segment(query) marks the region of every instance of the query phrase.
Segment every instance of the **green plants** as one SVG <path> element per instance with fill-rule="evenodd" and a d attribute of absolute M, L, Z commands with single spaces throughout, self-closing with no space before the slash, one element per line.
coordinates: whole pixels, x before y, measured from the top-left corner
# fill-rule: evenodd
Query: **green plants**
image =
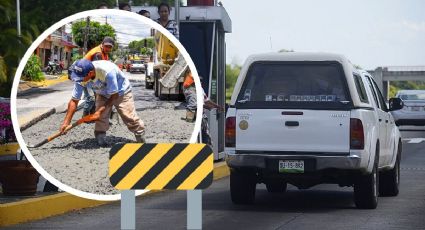
<path fill-rule="evenodd" d="M 72 56 L 72 62 L 74 62 L 78 60 L 83 58 L 85 56 L 78 54 L 74 54 L 76 55 Z"/>
<path fill-rule="evenodd" d="M 39 57 L 33 54 L 28 60 L 23 71 L 23 77 L 25 80 L 34 81 L 41 81 L 45 79 L 45 78 L 41 70 L 41 63 Z"/>
<path fill-rule="evenodd" d="M 10 107 L 10 103 L 0 102 L 0 144 L 5 144 L 7 143 L 16 141 L 16 138 L 13 130 L 11 118 Z"/>

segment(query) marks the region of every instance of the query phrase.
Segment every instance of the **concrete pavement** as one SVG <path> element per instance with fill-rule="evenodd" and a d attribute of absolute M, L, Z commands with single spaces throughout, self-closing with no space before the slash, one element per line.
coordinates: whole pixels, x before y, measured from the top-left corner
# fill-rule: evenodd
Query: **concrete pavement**
<path fill-rule="evenodd" d="M 37 87 L 30 88 L 24 91 L 18 92 L 17 99 L 17 109 L 18 121 L 22 130 L 29 126 L 41 119 L 54 113 L 66 111 L 66 106 L 69 100 L 72 91 L 73 83 L 68 80 L 64 81 L 54 82 L 57 84 L 51 84 L 46 87 Z"/>

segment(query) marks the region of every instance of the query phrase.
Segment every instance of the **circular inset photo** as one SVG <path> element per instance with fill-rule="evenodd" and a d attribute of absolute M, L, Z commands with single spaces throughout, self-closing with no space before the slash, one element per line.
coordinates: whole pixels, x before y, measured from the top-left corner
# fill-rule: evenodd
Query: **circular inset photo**
<path fill-rule="evenodd" d="M 57 23 L 44 32 L 31 46 L 24 57 L 17 71 L 12 94 L 12 110 L 18 140 L 27 157 L 37 170 L 47 179 L 62 190 L 86 198 L 101 200 L 114 200 L 120 198 L 119 193 L 110 183 L 108 173 L 109 151 L 116 143 L 184 143 L 195 142 L 202 122 L 195 117 L 202 117 L 202 101 L 196 98 L 202 98 L 202 88 L 194 65 L 187 52 L 174 35 L 165 28 L 149 19 L 137 14 L 116 10 L 92 10 L 73 15 Z"/>

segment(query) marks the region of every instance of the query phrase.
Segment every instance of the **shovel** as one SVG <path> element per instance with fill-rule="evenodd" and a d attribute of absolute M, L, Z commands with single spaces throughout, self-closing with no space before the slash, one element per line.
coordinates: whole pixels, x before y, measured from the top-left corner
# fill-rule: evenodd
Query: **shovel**
<path fill-rule="evenodd" d="M 41 146 L 64 134 L 73 128 L 81 124 L 86 122 L 91 121 L 91 116 L 93 115 L 88 115 L 84 117 L 83 117 L 70 125 L 66 128 L 64 132 L 58 132 L 38 143 L 34 145 L 29 145 L 26 147 L 31 148 L 36 148 Z"/>

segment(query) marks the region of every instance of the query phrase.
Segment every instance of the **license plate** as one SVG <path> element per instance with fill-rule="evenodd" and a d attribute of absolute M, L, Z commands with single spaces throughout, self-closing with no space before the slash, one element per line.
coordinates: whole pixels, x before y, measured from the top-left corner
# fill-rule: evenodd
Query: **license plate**
<path fill-rule="evenodd" d="M 416 107 L 418 106 L 415 107 L 411 107 L 411 111 L 420 111 L 420 107 Z"/>
<path fill-rule="evenodd" d="M 279 160 L 279 172 L 282 173 L 304 173 L 304 161 L 302 160 Z"/>

